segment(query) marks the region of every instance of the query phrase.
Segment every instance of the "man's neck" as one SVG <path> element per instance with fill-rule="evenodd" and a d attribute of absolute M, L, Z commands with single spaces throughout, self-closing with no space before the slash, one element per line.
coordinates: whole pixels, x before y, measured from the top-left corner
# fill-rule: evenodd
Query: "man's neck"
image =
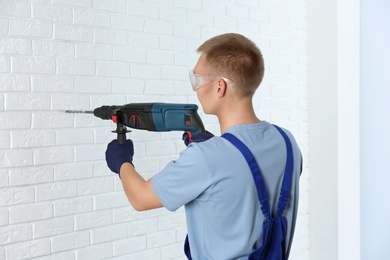
<path fill-rule="evenodd" d="M 217 116 L 219 120 L 221 133 L 223 133 L 229 128 L 237 125 L 246 124 L 253 124 L 261 122 L 261 121 L 255 114 L 251 100 L 241 100 L 243 101 L 238 101 L 233 104 L 226 106 L 223 110 L 222 108 Z"/>

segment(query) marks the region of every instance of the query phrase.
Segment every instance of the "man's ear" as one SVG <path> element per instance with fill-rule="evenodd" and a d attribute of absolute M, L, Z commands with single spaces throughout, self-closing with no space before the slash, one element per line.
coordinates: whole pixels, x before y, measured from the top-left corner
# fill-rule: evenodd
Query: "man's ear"
<path fill-rule="evenodd" d="M 218 97 L 221 98 L 225 96 L 226 94 L 227 89 L 227 85 L 226 81 L 222 79 L 218 79 L 217 94 Z"/>

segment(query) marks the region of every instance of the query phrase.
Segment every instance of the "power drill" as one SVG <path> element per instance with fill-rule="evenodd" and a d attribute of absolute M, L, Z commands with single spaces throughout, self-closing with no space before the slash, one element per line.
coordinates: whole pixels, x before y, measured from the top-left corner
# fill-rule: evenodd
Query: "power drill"
<path fill-rule="evenodd" d="M 67 113 L 93 113 L 95 116 L 105 120 L 107 119 L 111 120 L 117 124 L 117 129 L 111 132 L 117 133 L 117 141 L 121 144 L 126 143 L 126 133 L 129 132 L 126 127 L 137 129 L 160 132 L 173 131 L 185 131 L 186 138 L 187 138 L 191 141 L 192 136 L 201 132 L 206 132 L 202 120 L 197 112 L 198 106 L 194 104 L 159 103 L 131 103 L 120 106 L 104 106 L 96 108 L 92 111 L 70 110 L 64 111 Z"/>

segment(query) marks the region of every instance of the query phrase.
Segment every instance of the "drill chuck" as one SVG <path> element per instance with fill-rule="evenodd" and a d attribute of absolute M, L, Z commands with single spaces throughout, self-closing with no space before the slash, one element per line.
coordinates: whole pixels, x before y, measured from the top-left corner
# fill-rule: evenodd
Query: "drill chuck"
<path fill-rule="evenodd" d="M 115 115 L 117 111 L 119 111 L 120 110 L 122 106 L 102 106 L 102 107 L 95 108 L 93 112 L 94 116 L 98 117 L 105 120 L 111 120 L 113 115 Z"/>

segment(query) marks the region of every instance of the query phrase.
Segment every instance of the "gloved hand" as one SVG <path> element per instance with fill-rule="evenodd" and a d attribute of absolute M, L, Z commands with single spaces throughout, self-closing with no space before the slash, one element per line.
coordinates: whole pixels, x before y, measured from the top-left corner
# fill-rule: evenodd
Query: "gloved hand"
<path fill-rule="evenodd" d="M 134 153 L 134 149 L 132 140 L 128 139 L 124 144 L 119 144 L 117 140 L 114 140 L 109 143 L 107 147 L 105 155 L 106 155 L 106 160 L 107 164 L 111 171 L 118 174 L 123 163 L 128 162 L 132 164 L 133 157 Z"/>
<path fill-rule="evenodd" d="M 182 139 L 184 142 L 187 147 L 191 142 L 196 142 L 196 143 L 205 141 L 215 136 L 211 133 L 207 131 L 205 133 L 201 132 L 192 136 L 189 136 L 190 133 L 185 132 L 182 137 Z"/>

